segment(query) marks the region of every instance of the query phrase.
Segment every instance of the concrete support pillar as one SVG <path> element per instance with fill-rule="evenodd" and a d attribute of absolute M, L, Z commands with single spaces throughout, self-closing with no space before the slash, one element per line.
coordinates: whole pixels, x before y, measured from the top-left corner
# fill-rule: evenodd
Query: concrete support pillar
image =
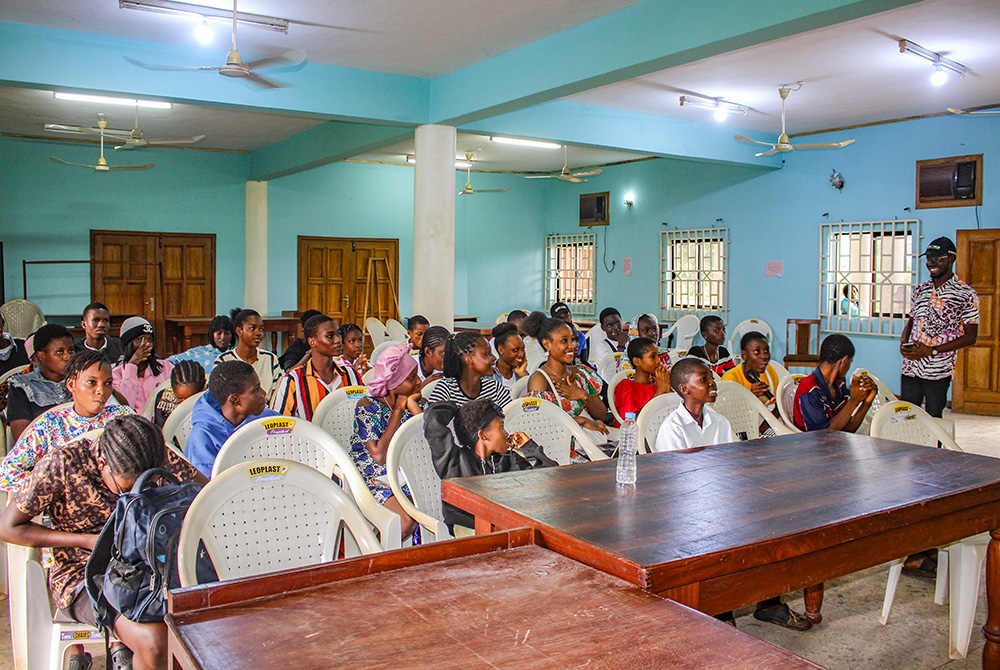
<path fill-rule="evenodd" d="M 267 263 L 268 235 L 267 181 L 246 181 L 245 232 L 246 254 L 244 307 L 257 310 L 262 316 L 268 314 L 268 267 Z"/>
<path fill-rule="evenodd" d="M 423 314 L 433 324 L 452 328 L 454 319 L 455 271 L 455 214 L 456 180 L 455 176 L 456 130 L 453 126 L 425 125 L 417 128 L 415 135 L 415 153 L 417 160 L 415 171 L 413 270 L 413 309 L 415 314 Z"/>

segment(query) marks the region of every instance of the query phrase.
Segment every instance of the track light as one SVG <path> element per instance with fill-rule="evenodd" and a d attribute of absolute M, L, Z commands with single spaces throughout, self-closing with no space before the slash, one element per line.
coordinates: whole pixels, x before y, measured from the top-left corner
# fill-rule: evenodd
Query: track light
<path fill-rule="evenodd" d="M 562 148 L 562 144 L 541 141 L 502 137 L 494 136 L 490 136 L 491 141 L 499 143 L 547 149 L 558 149 Z"/>
<path fill-rule="evenodd" d="M 174 0 L 119 0 L 119 7 L 123 9 L 135 9 L 153 12 L 196 17 L 204 21 L 219 19 L 230 22 L 233 20 L 233 12 L 225 9 L 181 2 Z M 237 23 L 287 33 L 289 21 L 285 19 L 243 12 L 236 12 Z"/>
<path fill-rule="evenodd" d="M 736 114 L 741 113 L 746 116 L 748 112 L 747 106 L 736 103 L 725 101 L 720 98 L 703 98 L 687 96 L 680 96 L 680 106 L 685 106 L 696 107 L 714 110 L 714 118 L 718 121 L 723 121 L 727 118 L 729 114 Z"/>
<path fill-rule="evenodd" d="M 139 106 L 148 108 L 169 109 L 172 107 L 172 103 L 166 102 L 131 99 L 81 94 L 58 92 L 53 93 L 55 99 L 72 101 L 104 104 L 125 105 L 133 107 Z"/>
<path fill-rule="evenodd" d="M 930 77 L 932 85 L 939 86 L 947 82 L 947 71 L 951 71 L 963 79 L 967 71 L 966 66 L 943 56 L 939 53 L 931 51 L 906 39 L 901 39 L 898 44 L 901 53 L 910 53 L 933 63 L 936 71 Z"/>
<path fill-rule="evenodd" d="M 196 38 L 201 44 L 210 44 L 214 38 L 214 33 L 208 25 L 207 20 L 203 18 L 195 29 L 194 34 Z"/>

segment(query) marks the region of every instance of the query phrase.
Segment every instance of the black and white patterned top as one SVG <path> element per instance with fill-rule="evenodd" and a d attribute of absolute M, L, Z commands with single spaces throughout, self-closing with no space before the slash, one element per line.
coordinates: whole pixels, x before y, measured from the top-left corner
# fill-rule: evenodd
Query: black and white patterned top
<path fill-rule="evenodd" d="M 979 296 L 973 288 L 953 275 L 948 281 L 936 288 L 931 280 L 919 284 L 912 293 L 910 316 L 913 320 L 909 341 L 922 343 L 933 348 L 962 336 L 965 324 L 978 324 L 980 319 Z M 928 380 L 937 380 L 949 378 L 954 370 L 956 355 L 955 350 L 916 360 L 903 359 L 901 374 Z"/>
<path fill-rule="evenodd" d="M 432 403 L 444 400 L 452 401 L 460 406 L 478 398 L 468 397 L 461 389 L 458 379 L 446 377 L 440 380 L 434 388 L 428 401 Z M 479 398 L 486 397 L 490 398 L 498 408 L 502 408 L 512 400 L 509 391 L 499 383 L 493 376 L 488 377 L 482 377 Z"/>

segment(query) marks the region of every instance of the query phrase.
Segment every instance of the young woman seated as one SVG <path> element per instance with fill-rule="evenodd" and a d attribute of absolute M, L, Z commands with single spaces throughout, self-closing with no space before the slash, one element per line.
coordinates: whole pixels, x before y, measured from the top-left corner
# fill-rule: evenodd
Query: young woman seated
<path fill-rule="evenodd" d="M 539 323 L 532 321 L 531 315 L 522 325 L 528 330 L 528 334 L 539 342 L 547 354 L 546 362 L 529 378 L 527 395 L 544 399 L 561 407 L 583 428 L 605 434 L 609 432 L 603 420 L 609 412 L 600 397 L 603 381 L 586 367 L 574 365 L 577 343 L 569 324 L 559 319 L 545 318 Z M 583 414 L 586 409 L 589 418 Z"/>
<path fill-rule="evenodd" d="M 272 397 L 282 373 L 277 357 L 271 352 L 258 348 L 264 336 L 264 323 L 257 311 L 250 309 L 244 309 L 237 312 L 232 320 L 237 338 L 235 348 L 219 355 L 216 360 L 216 364 L 226 361 L 240 361 L 248 363 L 256 372 L 267 400 Z"/>
<path fill-rule="evenodd" d="M 430 403 L 446 400 L 462 405 L 467 402 L 484 397 L 488 398 L 501 407 L 509 403 L 511 399 L 509 391 L 494 378 L 494 358 L 484 337 L 477 332 L 465 331 L 451 336 L 446 342 L 443 361 L 444 377 L 434 388 L 429 399 Z"/>
<path fill-rule="evenodd" d="M 497 354 L 495 365 L 494 379 L 509 392 L 517 381 L 527 375 L 527 362 L 524 343 L 518 332 L 517 326 L 509 321 L 494 326 L 492 330 L 492 342 Z"/>
<path fill-rule="evenodd" d="M 102 352 L 114 366 L 119 360 L 123 352 L 119 339 L 108 336 L 111 326 L 110 312 L 106 306 L 99 302 L 94 302 L 87 305 L 82 313 L 81 324 L 84 331 L 84 337 L 75 344 L 75 350 L 80 351 L 86 349 Z"/>
<path fill-rule="evenodd" d="M 167 449 L 161 432 L 144 417 L 129 414 L 110 421 L 99 438 L 92 441 L 84 439 L 61 445 L 42 458 L 12 497 L 0 520 L 0 540 L 24 546 L 52 548 L 52 566 L 48 575 L 49 590 L 58 608 L 80 623 L 95 624 L 94 610 L 84 584 L 86 564 L 100 532 L 115 508 L 121 493 L 129 491 L 140 474 L 148 469 L 164 467 L 182 480 L 206 483 L 191 466 Z M 110 648 L 113 667 L 146 670 L 167 669 L 167 628 L 162 622 L 136 623 L 118 615 L 112 634 L 122 643 Z M 81 645 L 76 645 L 69 668 L 90 669 L 92 661 Z M 50 521 L 45 527 L 31 520 L 41 515 Z M 110 394 L 110 371 L 108 367 L 107 393 Z M 89 352 L 103 357 L 101 352 Z"/>
<path fill-rule="evenodd" d="M 429 322 L 423 315 L 415 315 L 407 319 L 407 332 L 408 340 L 415 350 L 420 350 L 423 336 L 430 326 Z"/>
<path fill-rule="evenodd" d="M 445 343 L 452 334 L 443 326 L 433 326 L 424 331 L 419 352 L 416 356 L 418 364 L 417 373 L 421 389 L 433 381 L 441 379 L 443 367 Z"/>
<path fill-rule="evenodd" d="M 113 369 L 114 388 L 136 412 L 141 412 L 147 400 L 159 384 L 169 380 L 173 364 L 166 360 L 157 359 L 154 349 L 154 333 L 151 325 L 145 318 L 133 316 L 124 321 L 121 328 L 122 359 Z"/>
<path fill-rule="evenodd" d="M 615 407 L 619 415 L 623 417 L 628 413 L 638 414 L 647 403 L 655 397 L 669 392 L 671 388 L 670 383 L 670 366 L 662 363 L 659 357 L 659 349 L 651 339 L 640 337 L 634 339 L 629 343 L 626 354 L 636 373 L 632 379 L 623 379 L 616 385 L 614 395 Z"/>
<path fill-rule="evenodd" d="M 705 341 L 704 345 L 693 346 L 689 349 L 688 354 L 705 360 L 713 371 L 720 376 L 736 366 L 730 353 L 723 345 L 725 341 L 726 329 L 724 321 L 720 317 L 713 315 L 702 317 L 700 324 L 700 332 Z"/>
<path fill-rule="evenodd" d="M 30 422 L 52 407 L 67 402 L 70 398 L 64 382 L 68 362 L 73 354 L 73 339 L 68 329 L 59 324 L 47 324 L 34 333 L 33 345 L 37 347 L 34 353 L 35 367 L 30 372 L 9 377 L 6 416 L 13 437 L 16 441 Z"/>
<path fill-rule="evenodd" d="M 299 417 L 311 421 L 318 404 L 331 392 L 342 387 L 359 385 L 360 380 L 356 371 L 349 366 L 343 366 L 336 361 L 343 352 L 343 346 L 336 322 L 326 315 L 318 314 L 310 318 L 305 325 L 303 334 L 312 354 L 305 363 L 292 368 L 281 378 L 270 407 L 283 415 Z"/>
<path fill-rule="evenodd" d="M 205 390 L 206 386 L 206 376 L 204 368 L 198 363 L 192 360 L 184 360 L 175 365 L 170 375 L 171 385 L 159 392 L 155 404 L 153 421 L 158 428 L 162 428 L 166 420 L 179 404 L 196 394 Z"/>
<path fill-rule="evenodd" d="M 419 543 L 419 531 L 415 522 L 395 499 L 386 479 L 386 459 L 389 443 L 402 423 L 422 411 L 420 404 L 420 388 L 417 378 L 418 362 L 409 352 L 411 346 L 408 342 L 391 345 L 381 353 L 374 367 L 374 374 L 367 387 L 367 394 L 359 399 L 355 411 L 354 430 L 350 443 L 350 454 L 373 496 L 381 504 L 401 517 L 403 539 L 414 533 L 414 544 Z"/>
<path fill-rule="evenodd" d="M 100 428 L 116 416 L 133 413 L 128 406 L 107 404 L 112 394 L 112 368 L 102 352 L 86 350 L 75 354 L 66 366 L 65 387 L 72 399 L 72 406 L 52 409 L 43 413 L 26 429 L 0 465 L 0 489 L 13 492 L 20 486 L 39 459 L 56 447 L 78 438 L 86 432 Z"/>
<path fill-rule="evenodd" d="M 364 352 L 364 334 L 360 327 L 353 323 L 343 324 L 338 330 L 343 344 L 343 354 L 336 359 L 338 364 L 353 368 L 361 376 L 371 367 Z"/>
<path fill-rule="evenodd" d="M 287 371 L 296 366 L 304 364 L 308 359 L 310 350 L 307 338 L 303 336 L 292 341 L 282 354 L 277 359 L 282 370 Z M 314 316 L 322 314 L 319 310 L 309 309 L 302 313 L 300 317 L 300 325 L 304 332 L 306 322 Z"/>
<path fill-rule="evenodd" d="M 775 396 L 779 381 L 774 368 L 769 365 L 771 357 L 769 344 L 766 338 L 761 332 L 751 331 L 741 337 L 741 353 L 742 361 L 741 365 L 732 368 L 722 376 L 723 380 L 734 381 L 744 386 L 750 390 L 770 409 L 775 409 Z"/>
<path fill-rule="evenodd" d="M 170 356 L 167 360 L 176 365 L 182 361 L 188 360 L 193 361 L 202 366 L 206 375 L 210 375 L 218 355 L 229 350 L 236 339 L 232 320 L 227 315 L 218 315 L 210 322 L 207 336 L 208 344 L 191 348 L 181 353 Z"/>

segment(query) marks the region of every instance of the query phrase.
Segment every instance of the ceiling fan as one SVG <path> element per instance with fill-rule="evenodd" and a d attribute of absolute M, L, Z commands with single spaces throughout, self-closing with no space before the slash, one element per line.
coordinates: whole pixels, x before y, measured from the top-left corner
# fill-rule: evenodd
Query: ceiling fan
<path fill-rule="evenodd" d="M 184 66 L 164 65 L 145 63 L 126 56 L 126 60 L 134 64 L 149 70 L 202 71 L 216 71 L 225 76 L 235 78 L 243 78 L 264 88 L 281 88 L 287 85 L 277 81 L 260 76 L 257 71 L 270 68 L 294 66 L 304 61 L 306 57 L 305 51 L 297 49 L 289 50 L 278 56 L 265 58 L 245 63 L 237 47 L 237 1 L 233 1 L 233 26 L 232 37 L 233 49 L 228 52 L 225 65 L 219 66 Z"/>
<path fill-rule="evenodd" d="M 792 144 L 786 132 L 785 115 L 785 102 L 791 90 L 797 90 L 788 86 L 779 87 L 779 94 L 782 100 L 781 117 L 782 127 L 777 142 L 773 143 L 758 141 L 742 135 L 734 135 L 735 139 L 744 142 L 765 146 L 771 146 L 770 150 L 756 154 L 757 157 L 774 155 L 780 152 L 785 152 L 797 149 L 842 148 L 847 146 L 855 141 L 854 139 L 839 142 Z"/>
<path fill-rule="evenodd" d="M 138 125 L 138 108 L 136 108 L 135 123 L 133 130 L 104 129 L 103 134 L 110 140 L 125 143 L 114 148 L 117 149 L 131 149 L 137 147 L 145 147 L 151 145 L 189 144 L 197 142 L 204 138 L 204 134 L 186 138 L 164 139 L 145 139 Z M 98 128 L 59 124 L 44 124 L 45 131 L 63 133 L 101 135 L 102 130 Z"/>
<path fill-rule="evenodd" d="M 69 162 L 50 155 L 50 159 L 56 162 L 68 165 L 90 168 L 97 172 L 105 172 L 113 170 L 142 170 L 152 168 L 155 163 L 150 163 L 137 166 L 108 166 L 104 154 L 104 130 L 107 124 L 103 114 L 99 114 L 98 127 L 99 127 L 101 142 L 101 153 L 96 165 L 89 165 Z"/>
<path fill-rule="evenodd" d="M 995 114 L 1000 114 L 1000 109 L 988 110 L 975 110 L 971 111 L 960 109 L 952 108 L 948 107 L 950 108 L 946 108 L 949 113 L 960 115 L 972 115 Z"/>
<path fill-rule="evenodd" d="M 503 192 L 508 191 L 511 187 L 505 187 L 501 189 L 473 189 L 471 185 L 471 165 L 475 154 L 471 152 L 465 153 L 469 166 L 467 169 L 467 182 L 464 188 L 458 191 L 458 195 L 465 195 L 481 193 Z"/>
<path fill-rule="evenodd" d="M 581 177 L 595 176 L 601 174 L 602 170 L 599 168 L 586 171 L 576 172 L 570 172 L 568 168 L 568 161 L 567 146 L 563 144 L 564 152 L 564 165 L 559 174 L 541 175 L 525 175 L 529 179 L 554 178 L 575 183 L 579 183 L 589 181 L 586 179 L 581 179 Z"/>

